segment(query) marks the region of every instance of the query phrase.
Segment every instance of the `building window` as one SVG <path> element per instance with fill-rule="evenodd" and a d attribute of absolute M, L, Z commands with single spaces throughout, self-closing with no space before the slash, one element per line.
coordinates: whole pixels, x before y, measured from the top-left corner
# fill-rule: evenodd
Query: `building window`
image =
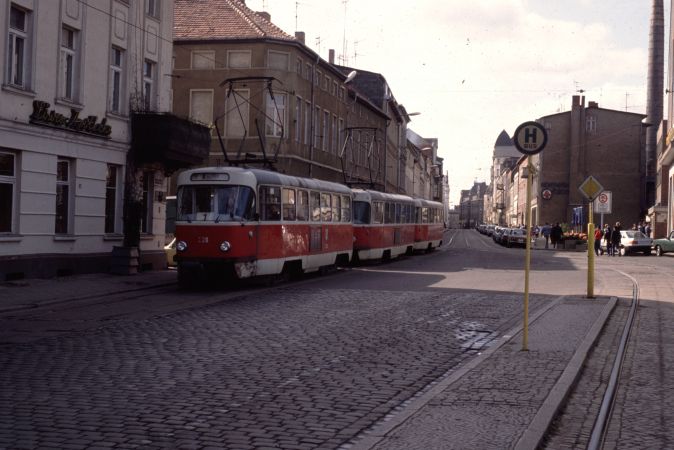
<path fill-rule="evenodd" d="M 190 118 L 206 125 L 211 125 L 213 120 L 213 90 L 190 90 Z"/>
<path fill-rule="evenodd" d="M 244 137 L 247 133 L 249 117 L 249 104 L 250 90 L 232 90 L 225 103 L 225 134 L 229 137 Z"/>
<path fill-rule="evenodd" d="M 13 233 L 14 202 L 16 179 L 16 158 L 14 154 L 5 152 L 0 152 L 0 233 Z"/>
<path fill-rule="evenodd" d="M 79 66 L 79 32 L 64 26 L 62 29 L 61 54 L 61 58 L 60 62 L 61 68 L 61 97 L 74 102 L 77 98 L 77 94 Z"/>
<path fill-rule="evenodd" d="M 332 122 L 331 146 L 331 148 L 332 152 L 336 154 L 337 152 L 337 118 L 338 117 L 333 115 Z"/>
<path fill-rule="evenodd" d="M 331 79 L 326 75 L 323 79 L 323 90 L 328 91 L 328 90 L 331 85 Z"/>
<path fill-rule="evenodd" d="M 316 106 L 315 108 L 314 115 L 314 121 L 313 130 L 314 138 L 314 142 L 313 144 L 314 148 L 320 148 L 320 107 Z"/>
<path fill-rule="evenodd" d="M 110 111 L 116 113 L 121 113 L 123 108 L 122 101 L 122 97 L 124 68 L 124 51 L 113 46 L 111 51 L 110 74 L 110 104 L 109 102 Z"/>
<path fill-rule="evenodd" d="M 159 6 L 160 0 L 146 0 L 146 8 L 145 10 L 146 14 L 155 18 L 159 18 Z"/>
<path fill-rule="evenodd" d="M 330 114 L 328 111 L 324 111 L 323 116 L 323 143 L 322 141 L 324 151 L 328 151 L 329 139 L 330 116 Z"/>
<path fill-rule="evenodd" d="M 311 72 L 312 74 L 311 66 L 308 62 L 306 65 L 305 63 L 305 74 L 304 78 L 309 81 L 310 79 L 311 81 Z"/>
<path fill-rule="evenodd" d="M 305 110 L 304 133 L 304 144 L 311 145 L 311 136 L 310 138 L 311 130 L 310 131 L 311 123 L 311 111 L 312 111 L 310 102 L 305 102 Z"/>
<path fill-rule="evenodd" d="M 238 50 L 236 51 L 227 51 L 228 65 L 229 68 L 251 68 L 251 51 L 245 50 Z"/>
<path fill-rule="evenodd" d="M 287 71 L 289 66 L 289 54 L 280 52 L 272 51 L 268 51 L 268 68 L 282 70 Z"/>
<path fill-rule="evenodd" d="M 121 172 L 119 166 L 109 165 L 107 167 L 106 191 L 105 214 L 105 222 L 104 231 L 108 234 L 114 233 L 118 231 L 117 222 L 117 207 L 119 187 L 120 177 Z"/>
<path fill-rule="evenodd" d="M 597 118 L 594 116 L 587 116 L 586 121 L 586 131 L 589 132 L 596 132 L 597 124 Z"/>
<path fill-rule="evenodd" d="M 320 87 L 320 81 L 322 78 L 322 74 L 320 71 L 316 71 L 315 79 L 314 80 L 314 84 L 316 87 Z"/>
<path fill-rule="evenodd" d="M 213 69 L 215 66 L 215 52 L 211 50 L 195 50 L 191 52 L 191 69 Z"/>
<path fill-rule="evenodd" d="M 270 93 L 266 93 L 266 121 L 265 132 L 267 136 L 282 137 L 286 122 L 286 98 L 285 94 L 275 93 L 273 97 Z"/>
<path fill-rule="evenodd" d="M 337 82 L 333 82 L 331 90 L 331 94 L 335 96 L 337 96 L 338 92 L 338 89 Z"/>
<path fill-rule="evenodd" d="M 56 186 L 56 203 L 55 234 L 68 234 L 70 229 L 70 197 L 72 192 L 71 185 L 72 180 L 71 167 L 71 161 L 63 159 L 58 159 L 57 163 Z"/>
<path fill-rule="evenodd" d="M 29 32 L 30 18 L 30 13 L 12 5 L 10 12 L 10 19 L 8 40 L 7 67 L 7 83 L 11 85 L 25 89 L 29 87 L 29 78 L 28 69 L 30 61 L 30 51 L 31 45 Z"/>
<path fill-rule="evenodd" d="M 142 189 L 141 228 L 140 229 L 141 233 L 152 234 L 152 224 L 153 196 L 154 192 L 153 188 L 154 182 L 153 172 L 143 172 Z"/>
<path fill-rule="evenodd" d="M 301 78 L 302 74 L 303 62 L 301 58 L 297 58 L 296 63 L 296 72 Z"/>
<path fill-rule="evenodd" d="M 302 128 L 301 117 L 302 119 L 302 100 L 300 97 L 296 97 L 295 114 L 295 130 L 294 128 L 295 136 L 295 140 L 298 144 L 301 142 Z"/>
<path fill-rule="evenodd" d="M 143 106 L 146 111 L 150 111 L 156 109 L 156 97 L 155 93 L 156 75 L 156 63 L 145 59 L 143 67 Z"/>

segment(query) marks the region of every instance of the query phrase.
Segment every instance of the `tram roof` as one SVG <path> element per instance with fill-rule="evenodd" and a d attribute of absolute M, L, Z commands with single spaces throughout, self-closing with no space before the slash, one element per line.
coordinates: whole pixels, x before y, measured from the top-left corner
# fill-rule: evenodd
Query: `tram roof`
<path fill-rule="evenodd" d="M 178 184 L 191 184 L 192 175 L 198 173 L 206 173 L 211 174 L 226 173 L 231 175 L 231 178 L 255 180 L 256 184 L 271 185 L 276 185 L 296 187 L 307 189 L 327 191 L 350 195 L 352 190 L 344 185 L 338 183 L 310 178 L 298 177 L 271 171 L 261 169 L 234 167 L 204 167 L 185 171 L 179 175 Z M 213 180 L 193 183 L 196 184 L 213 184 Z"/>

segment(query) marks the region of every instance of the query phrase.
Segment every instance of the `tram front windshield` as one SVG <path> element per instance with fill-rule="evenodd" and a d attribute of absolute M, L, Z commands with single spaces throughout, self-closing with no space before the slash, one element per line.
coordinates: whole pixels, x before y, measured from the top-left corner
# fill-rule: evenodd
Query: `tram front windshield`
<path fill-rule="evenodd" d="M 366 202 L 360 201 L 353 201 L 353 224 L 370 224 L 370 204 Z"/>
<path fill-rule="evenodd" d="M 177 221 L 212 221 L 219 222 L 251 220 L 254 216 L 255 206 L 255 197 L 253 189 L 247 186 L 225 186 L 192 185 L 188 186 L 182 186 L 178 189 L 177 202 Z"/>

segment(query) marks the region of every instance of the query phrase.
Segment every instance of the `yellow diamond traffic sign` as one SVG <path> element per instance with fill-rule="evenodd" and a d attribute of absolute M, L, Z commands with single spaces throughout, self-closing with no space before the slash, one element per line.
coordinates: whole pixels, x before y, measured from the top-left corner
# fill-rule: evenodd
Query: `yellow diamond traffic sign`
<path fill-rule="evenodd" d="M 579 187 L 579 189 L 584 196 L 589 200 L 592 201 L 604 190 L 603 186 L 599 183 L 597 179 L 590 175 L 585 180 Z"/>

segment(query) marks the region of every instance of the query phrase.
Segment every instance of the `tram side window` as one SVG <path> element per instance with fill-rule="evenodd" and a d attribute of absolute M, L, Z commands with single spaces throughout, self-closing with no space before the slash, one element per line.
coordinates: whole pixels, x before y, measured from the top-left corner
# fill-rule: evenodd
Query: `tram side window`
<path fill-rule="evenodd" d="M 373 207 L 373 219 L 372 223 L 376 224 L 380 224 L 384 223 L 384 203 L 382 202 L 373 202 L 372 209 Z"/>
<path fill-rule="evenodd" d="M 408 205 L 404 204 L 401 204 L 401 210 L 400 219 L 401 223 L 405 224 L 408 223 Z"/>
<path fill-rule="evenodd" d="M 420 223 L 420 219 L 421 209 L 420 207 L 414 207 L 414 220 L 413 218 L 414 223 Z"/>
<path fill-rule="evenodd" d="M 395 223 L 401 223 L 401 204 L 397 203 L 395 205 Z"/>
<path fill-rule="evenodd" d="M 309 221 L 309 196 L 307 191 L 302 190 L 298 190 L 297 195 L 297 220 L 302 221 Z"/>
<path fill-rule="evenodd" d="M 370 204 L 364 201 L 353 201 L 353 222 L 356 224 L 370 224 Z"/>
<path fill-rule="evenodd" d="M 311 221 L 320 221 L 321 219 L 320 195 L 318 192 L 313 192 L 313 190 L 310 194 L 310 199 Z"/>
<path fill-rule="evenodd" d="M 321 217 L 324 222 L 328 222 L 332 221 L 332 212 L 331 199 L 331 195 L 327 193 L 320 193 L 321 203 Z"/>
<path fill-rule="evenodd" d="M 423 207 L 422 210 L 422 223 L 428 223 L 429 221 L 429 212 L 427 207 Z"/>
<path fill-rule="evenodd" d="M 390 224 L 395 223 L 395 205 L 389 202 L 385 202 L 385 223 Z"/>
<path fill-rule="evenodd" d="M 260 191 L 261 221 L 277 221 L 281 219 L 281 212 L 280 208 L 281 202 L 281 190 L 279 187 L 265 186 L 261 186 Z"/>
<path fill-rule="evenodd" d="M 296 220 L 296 203 L 295 190 L 291 189 L 283 188 L 282 192 L 283 208 L 283 220 L 293 221 Z"/>
<path fill-rule="evenodd" d="M 341 220 L 341 198 L 338 194 L 333 194 L 332 197 L 332 216 L 333 214 L 332 220 L 336 222 L 342 221 Z"/>
<path fill-rule="evenodd" d="M 346 196 L 342 196 L 341 205 L 342 209 L 341 214 L 341 218 L 342 222 L 350 222 L 351 220 L 351 199 L 350 197 L 345 195 Z"/>

